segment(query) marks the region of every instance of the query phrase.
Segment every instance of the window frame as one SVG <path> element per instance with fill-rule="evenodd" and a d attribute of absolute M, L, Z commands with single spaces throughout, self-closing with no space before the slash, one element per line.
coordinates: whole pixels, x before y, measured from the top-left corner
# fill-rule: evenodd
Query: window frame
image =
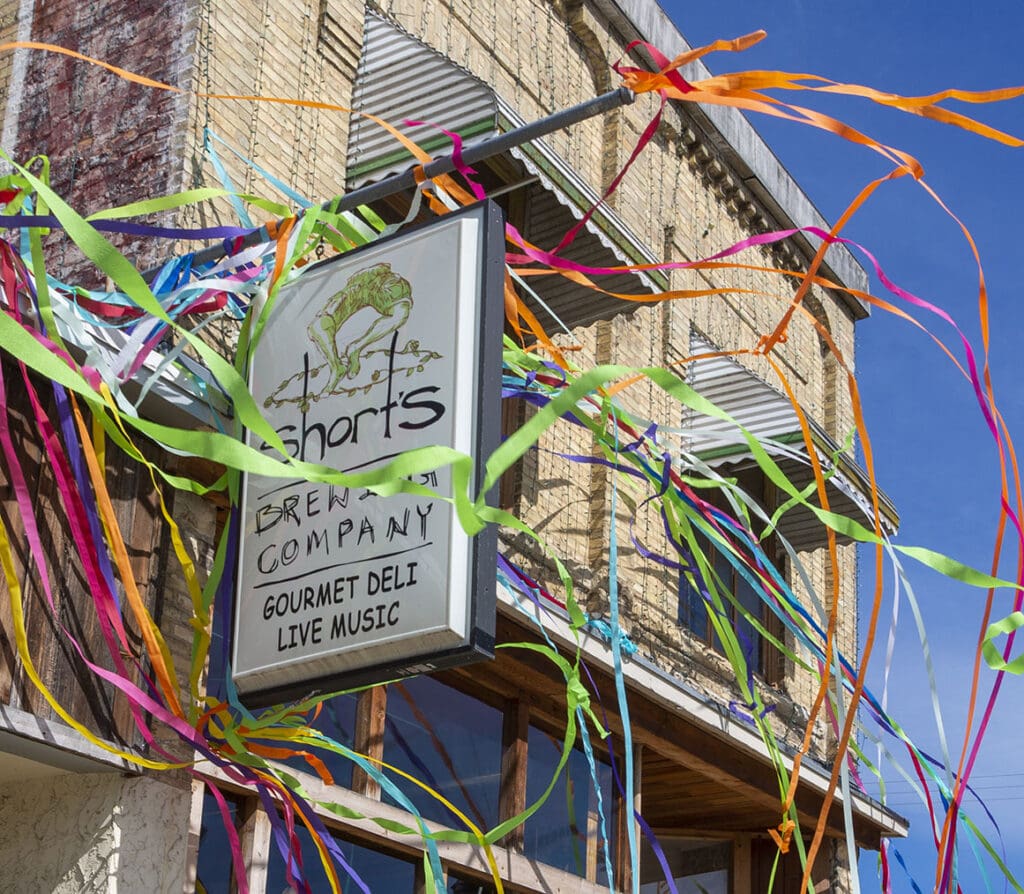
<path fill-rule="evenodd" d="M 677 623 L 698 640 L 714 649 L 717 654 L 724 655 L 722 643 L 711 621 L 710 612 L 714 609 L 707 604 L 698 590 L 691 585 L 685 574 L 681 572 L 679 578 L 679 590 Z M 742 587 L 750 585 L 742 576 L 736 567 L 728 563 L 729 580 L 724 580 L 716 559 L 721 555 L 710 547 L 709 541 L 701 535 L 699 539 L 709 544 L 705 552 L 712 564 L 710 570 L 720 585 L 718 589 L 725 595 L 723 601 L 728 621 L 735 630 L 742 620 L 737 603 L 742 604 L 739 594 Z M 760 631 L 755 630 L 757 655 L 752 670 L 756 676 L 765 677 L 770 645 Z M 700 603 L 704 630 L 699 630 L 694 626 L 692 613 L 690 619 L 684 618 L 684 606 L 691 607 Z M 757 622 L 767 631 L 769 616 L 775 616 L 769 611 L 763 600 L 759 599 Z"/>
<path fill-rule="evenodd" d="M 787 666 L 784 653 L 772 645 L 768 636 L 785 645 L 786 630 L 781 620 L 769 607 L 765 599 L 758 597 L 759 604 L 756 619 L 764 632 L 755 630 L 757 637 L 757 657 L 751 670 L 757 679 L 776 687 L 782 686 L 786 676 Z M 711 622 L 711 609 L 687 577 L 686 572 L 679 571 L 677 588 L 677 625 L 699 641 L 709 646 L 720 655 L 724 655 L 722 644 Z M 711 545 L 710 538 L 698 531 L 696 539 L 707 562 L 708 571 L 713 574 L 723 595 L 729 622 L 735 631 L 740 620 L 738 606 L 742 587 L 753 588 L 736 566 Z M 759 468 L 741 469 L 737 474 L 749 493 L 758 497 L 761 506 L 772 507 L 778 502 L 774 486 Z M 789 564 L 784 553 L 780 550 L 776 535 L 772 533 L 760 542 L 761 549 L 785 581 L 789 582 Z M 698 631 L 684 615 L 684 608 L 692 607 L 698 600 L 703 608 L 704 632 Z M 704 576 L 699 565 L 692 574 L 695 578 Z M 723 579 L 721 572 L 726 564 L 728 568 L 728 580 Z M 708 501 L 714 506 L 720 499 Z"/>
<path fill-rule="evenodd" d="M 321 821 L 335 837 L 401 860 L 415 859 L 423 851 L 409 838 L 383 830 L 369 820 L 347 821 L 319 806 L 316 801 L 334 800 L 366 816 L 377 815 L 411 824 L 409 812 L 381 800 L 380 788 L 355 767 L 352 788 L 324 784 L 316 775 L 281 763 L 281 768 L 300 781 Z M 215 784 L 228 799 L 238 803 L 238 830 L 252 894 L 265 893 L 270 853 L 276 846 L 272 839 L 270 820 L 256 794 L 243 788 L 219 769 L 205 763 L 200 770 L 202 782 L 194 785 L 192 827 L 194 847 L 189 863 L 193 881 L 199 860 L 199 825 L 206 786 Z M 505 715 L 499 783 L 499 823 L 519 813 L 526 804 L 519 804 L 526 791 L 515 792 L 528 761 L 527 735 L 519 742 L 519 727 L 534 727 L 548 734 L 563 735 L 564 731 L 552 730 L 545 718 L 530 711 L 530 696 L 524 692 L 520 698 L 503 700 L 480 691 L 474 686 L 457 685 L 454 678 L 444 673 L 434 678 L 440 683 L 501 712 Z M 570 888 L 582 894 L 602 894 L 608 887 L 550 864 L 540 864 L 523 854 L 521 827 L 493 847 L 505 884 L 516 890 L 541 892 L 549 887 Z M 354 750 L 379 761 L 383 757 L 383 731 L 387 715 L 386 684 L 365 690 L 359 694 Z M 465 846 L 438 842 L 447 887 L 450 878 L 477 879 L 486 891 L 489 877 L 486 864 L 467 855 Z M 616 828 L 621 807 L 621 796 L 613 790 L 608 810 L 610 827 Z M 620 842 L 611 839 L 613 869 L 618 876 L 623 871 Z M 608 754 L 599 742 L 594 742 L 595 758 L 608 762 Z M 453 828 L 427 818 L 425 825 L 433 831 Z M 417 894 L 425 891 L 420 868 L 412 890 Z M 600 841 L 591 842 L 588 828 L 585 846 L 599 848 Z M 229 889 L 234 894 L 238 889 L 233 873 Z M 542 875 L 537 874 L 538 865 L 545 867 Z"/>

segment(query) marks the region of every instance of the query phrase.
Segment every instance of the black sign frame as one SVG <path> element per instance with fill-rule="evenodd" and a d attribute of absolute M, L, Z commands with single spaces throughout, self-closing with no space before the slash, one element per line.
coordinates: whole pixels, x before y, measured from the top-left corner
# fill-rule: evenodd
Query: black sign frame
<path fill-rule="evenodd" d="M 467 635 L 462 643 L 450 648 L 304 678 L 275 685 L 250 686 L 239 680 L 234 681 L 240 698 L 247 706 L 259 707 L 297 700 L 323 692 L 339 692 L 425 673 L 430 673 L 494 658 L 496 613 L 497 529 L 492 524 L 469 539 L 470 553 L 467 602 Z M 474 491 L 478 494 L 485 476 L 484 461 L 501 442 L 502 339 L 504 326 L 505 235 L 503 210 L 493 201 L 485 200 L 423 224 L 407 227 L 397 233 L 314 265 L 317 270 L 358 256 L 360 252 L 383 247 L 462 216 L 477 215 L 480 219 L 479 283 L 481 288 L 477 298 L 477 360 L 474 385 L 476 426 L 472 436 L 474 464 Z M 235 558 L 236 577 L 231 615 L 230 652 L 233 673 L 236 648 L 240 594 L 243 583 L 240 564 L 241 535 L 239 553 Z M 243 473 L 240 491 L 245 495 L 247 475 Z M 494 498 L 495 486 L 487 496 L 489 503 Z"/>

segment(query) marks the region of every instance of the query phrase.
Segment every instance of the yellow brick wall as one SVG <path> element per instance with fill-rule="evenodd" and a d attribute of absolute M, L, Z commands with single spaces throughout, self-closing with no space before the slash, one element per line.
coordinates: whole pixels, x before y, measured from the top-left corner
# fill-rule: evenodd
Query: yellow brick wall
<path fill-rule="evenodd" d="M 197 93 L 271 97 L 325 102 L 346 108 L 351 107 L 352 88 L 362 42 L 363 5 L 349 0 L 328 0 L 324 5 L 329 22 L 322 24 L 321 0 L 297 0 L 277 4 L 264 0 L 198 0 L 198 38 L 192 82 Z M 217 174 L 203 153 L 203 130 L 208 127 L 246 157 L 312 201 L 323 201 L 343 191 L 349 117 L 346 110 L 315 110 L 296 105 L 200 97 L 193 101 L 188 128 L 187 178 L 193 185 L 219 185 Z M 238 191 L 268 196 L 289 205 L 294 204 L 221 145 L 214 144 Z M 207 222 L 238 222 L 229 204 L 220 200 L 207 209 L 189 211 L 186 222 L 195 223 L 206 214 Z M 268 215 L 256 212 L 257 222 Z"/>
<path fill-rule="evenodd" d="M 460 0 L 392 0 L 382 4 L 383 12 L 428 45 L 474 73 L 514 106 L 528 121 L 588 99 L 619 84 L 610 64 L 623 56 L 624 44 L 587 6 L 526 0 L 514 4 Z M 667 228 L 673 230 L 673 260 L 697 260 L 750 236 L 752 231 L 740 222 L 741 193 L 704 146 L 692 154 L 679 138 L 686 125 L 677 110 L 669 108 L 659 134 L 624 179 L 611 203 L 624 222 L 657 256 L 662 256 Z M 717 274 L 674 274 L 673 288 L 705 288 L 737 285 L 754 293 L 693 303 L 692 319 L 711 339 L 727 349 L 752 348 L 762 334 L 772 331 L 795 292 L 793 281 L 766 274 L 733 271 Z M 657 99 L 648 95 L 603 120 L 595 118 L 548 138 L 551 144 L 598 192 L 625 161 L 657 109 Z M 820 420 L 826 403 L 822 380 L 810 371 L 821 366 L 819 341 L 808 321 L 798 314 L 786 342 L 777 348 L 777 356 L 801 403 Z M 853 320 L 832 296 L 815 289 L 838 347 L 853 362 Z M 841 440 L 852 425 L 849 397 L 841 388 L 837 400 L 838 435 Z M 767 249 L 747 251 L 739 260 L 754 265 L 781 266 Z M 747 362 L 765 381 L 778 382 L 766 362 Z"/>
<path fill-rule="evenodd" d="M 455 0 L 389 0 L 380 10 L 428 45 L 486 81 L 528 121 L 588 99 L 618 83 L 610 64 L 623 55 L 624 45 L 586 6 L 565 10 L 563 4 L 529 0 L 514 3 Z M 363 6 L 350 0 L 330 0 L 327 7 L 350 63 L 340 71 L 326 63 L 318 47 L 320 0 L 271 4 L 265 0 L 245 0 L 240 6 L 217 0 L 199 0 L 199 46 L 193 78 L 197 91 L 324 99 L 348 106 L 361 42 Z M 668 245 L 674 261 L 697 260 L 751 235 L 741 222 L 737 199 L 706 147 L 684 145 L 685 120 L 671 107 L 657 138 L 634 165 L 611 202 L 626 224 L 658 257 Z M 190 175 L 195 182 L 216 183 L 216 176 L 202 154 L 202 127 L 209 126 L 244 154 L 304 195 L 322 200 L 342 191 L 348 124 L 347 114 L 255 103 L 199 99 L 191 115 Z M 676 272 L 672 276 L 673 289 L 700 289 L 735 286 L 750 293 L 686 301 L 685 319 L 674 320 L 675 349 L 686 353 L 690 321 L 724 350 L 748 349 L 775 326 L 793 296 L 794 284 L 779 277 L 750 271 Z M 634 105 L 554 134 L 548 141 L 597 190 L 621 167 L 658 105 L 654 96 L 640 96 Z M 824 393 L 818 337 L 804 315 L 798 313 L 775 356 L 802 406 L 823 422 L 830 397 Z M 814 290 L 837 345 L 851 363 L 853 355 L 853 320 L 831 295 Z M 219 149 L 238 189 L 274 194 L 259 176 Z M 841 371 L 835 399 L 836 437 L 841 440 L 853 424 L 850 403 Z M 741 356 L 740 361 L 770 383 L 781 384 L 765 361 Z M 751 249 L 738 259 L 747 264 L 776 266 L 768 249 Z M 234 220 L 229 206 L 221 201 L 211 216 L 220 221 Z"/>
<path fill-rule="evenodd" d="M 657 255 L 677 260 L 697 260 L 776 225 L 748 211 L 749 201 L 706 147 L 682 139 L 687 122 L 670 108 L 656 138 L 622 182 L 613 205 L 628 227 Z M 749 350 L 773 330 L 789 306 L 796 289 L 796 280 L 753 270 L 673 272 L 672 289 L 735 288 L 745 292 L 679 300 L 658 308 L 642 307 L 612 320 L 609 357 L 595 351 L 596 327 L 574 331 L 580 363 L 611 362 L 656 366 L 688 355 L 691 326 L 725 350 Z M 620 593 L 628 613 L 627 627 L 649 656 L 725 701 L 735 696 L 724 661 L 713 651 L 680 634 L 676 624 L 677 596 L 675 574 L 640 557 L 630 541 L 633 535 L 650 549 L 666 549 L 658 515 L 651 506 L 634 518 L 630 507 L 644 498 L 623 483 L 614 531 L 619 545 Z M 593 558 L 579 595 L 594 611 L 605 609 L 607 574 L 603 552 L 592 549 L 595 542 L 607 543 L 608 476 L 594 466 L 573 466 L 541 451 L 539 485 L 546 488 L 538 503 L 522 508 L 527 518 L 550 528 L 555 518 L 562 520 L 558 544 L 572 560 L 582 555 L 587 541 Z M 763 358 L 740 354 L 737 361 L 782 391 L 784 378 L 803 407 L 841 441 L 852 426 L 851 404 L 841 369 L 827 383 L 820 339 L 807 313 L 797 313 L 774 353 L 778 374 Z M 644 96 L 619 114 L 617 141 L 612 145 L 592 137 L 579 155 L 565 142 L 558 149 L 599 188 L 606 182 L 610 155 L 615 170 L 622 164 L 654 112 L 656 101 Z M 841 594 L 838 642 L 849 656 L 856 651 L 856 571 L 854 546 L 839 548 Z M 853 359 L 853 320 L 848 310 L 832 295 L 815 287 L 809 303 L 850 365 Z M 585 8 L 563 26 L 571 48 L 601 46 L 609 62 L 621 56 L 623 48 Z M 622 399 L 642 417 L 677 425 L 680 410 L 651 385 L 633 387 Z M 810 705 L 817 687 L 812 676 L 790 665 L 783 688 L 798 704 Z M 582 454 L 589 452 L 578 428 L 566 426 L 543 444 L 549 451 Z M 829 593 L 826 549 L 800 555 L 818 595 Z M 793 268 L 793 252 L 750 249 L 736 260 L 755 266 Z M 794 741 L 801 715 L 780 708 L 776 720 L 777 733 Z M 824 722 L 818 722 L 814 750 L 823 753 L 827 742 Z M 582 508 L 592 507 L 589 527 L 581 529 Z M 551 17 L 545 17 L 541 31 L 551 34 Z M 594 79 L 594 93 L 607 88 Z M 776 702 L 778 693 L 768 692 L 765 699 Z M 554 56 L 556 67 L 569 56 Z M 606 179 L 593 179 L 599 169 Z"/>
<path fill-rule="evenodd" d="M 479 76 L 529 122 L 590 98 L 618 83 L 608 66 L 623 54 L 624 45 L 587 4 L 522 0 L 380 0 L 379 9 L 432 48 Z M 349 107 L 362 38 L 364 5 L 354 0 L 195 0 L 196 45 L 189 82 L 195 92 L 320 100 Z M 676 261 L 697 260 L 772 226 L 710 150 L 693 137 L 683 113 L 670 107 L 655 139 L 624 180 L 611 204 L 627 226 L 655 255 Z M 581 366 L 602 361 L 657 365 L 687 357 L 692 326 L 724 350 L 752 349 L 775 326 L 794 296 L 794 282 L 753 271 L 673 271 L 672 289 L 740 288 L 747 291 L 633 308 L 614 320 L 572 333 Z M 322 200 L 343 191 L 348 128 L 346 112 L 200 97 L 190 100 L 181 169 L 184 185 L 215 185 L 219 180 L 203 153 L 203 129 L 207 126 L 250 159 L 311 200 Z M 588 434 L 578 427 L 560 426 L 525 463 L 523 516 L 566 562 L 586 601 L 599 610 L 607 595 L 608 475 L 601 467 L 570 464 L 552 452 L 587 454 L 594 449 Z M 687 641 L 675 625 L 675 576 L 639 558 L 630 544 L 630 504 L 643 498 L 624 484 L 614 529 L 621 551 L 623 603 L 629 608 L 628 630 L 660 663 L 727 701 L 731 694 L 719 656 Z M 598 193 L 621 166 L 657 108 L 656 98 L 642 95 L 633 105 L 550 136 L 549 143 Z M 819 337 L 803 314 L 797 314 L 774 356 L 800 403 L 841 441 L 853 422 L 843 371 L 834 374 L 835 391 L 829 393 Z M 816 309 L 849 363 L 853 360 L 853 318 L 833 295 L 815 288 Z M 854 548 L 842 548 L 840 643 L 852 654 L 856 644 Z M 640 384 L 623 398 L 640 416 L 678 425 L 679 409 L 648 384 Z M 274 190 L 221 146 L 217 148 L 239 190 L 274 196 Z M 230 204 L 221 200 L 183 214 L 185 226 L 236 221 Z M 649 509 L 637 517 L 632 532 L 650 548 L 664 547 L 657 515 Z M 751 249 L 736 260 L 767 267 L 793 263 L 792 252 Z M 798 702 L 809 703 L 814 691 L 811 677 L 791 670 L 785 688 Z M 826 592 L 826 556 L 821 551 L 803 556 L 817 592 Z M 738 361 L 777 387 L 780 381 L 763 358 L 740 354 Z M 15 22 L 9 13 L 0 15 L 0 37 L 9 37 Z M 7 84 L 11 56 L 0 57 L 0 84 Z M 545 584 L 556 586 L 552 574 L 541 569 Z"/>

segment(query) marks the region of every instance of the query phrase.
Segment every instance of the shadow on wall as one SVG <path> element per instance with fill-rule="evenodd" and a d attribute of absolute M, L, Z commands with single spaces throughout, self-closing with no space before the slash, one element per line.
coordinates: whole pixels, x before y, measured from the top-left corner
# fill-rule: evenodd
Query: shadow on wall
<path fill-rule="evenodd" d="M 48 777 L 0 785 L 0 877 L 14 883 L 12 890 L 61 894 L 105 894 L 116 887 L 119 894 L 145 894 L 179 891 L 185 867 L 190 791 L 143 777 L 128 778 L 115 773 L 85 774 L 63 773 Z"/>

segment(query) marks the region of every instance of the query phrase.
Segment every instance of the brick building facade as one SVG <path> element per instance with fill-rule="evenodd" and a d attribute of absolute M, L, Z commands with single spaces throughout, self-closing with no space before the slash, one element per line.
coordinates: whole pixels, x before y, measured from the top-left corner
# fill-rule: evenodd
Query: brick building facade
<path fill-rule="evenodd" d="M 0 39 L 55 43 L 170 85 L 181 92 L 153 90 L 69 58 L 25 49 L 0 55 L 4 148 L 15 160 L 46 153 L 55 189 L 83 213 L 220 181 L 205 147 L 211 140 L 238 192 L 267 193 L 262 174 L 223 146 L 228 145 L 299 194 L 318 201 L 410 166 L 410 159 L 344 111 L 223 99 L 211 95 L 298 97 L 372 111 L 392 121 L 419 117 L 460 132 L 469 144 L 617 87 L 610 65 L 638 37 L 674 56 L 686 43 L 653 0 L 516 0 L 512 3 L 414 0 L 369 5 L 341 0 L 36 3 L 7 3 L 0 21 Z M 630 806 L 637 806 L 657 834 L 678 883 L 735 893 L 765 890 L 776 848 L 765 832 L 779 821 L 779 797 L 769 756 L 756 733 L 728 707 L 736 698 L 734 679 L 711 634 L 683 618 L 680 576 L 628 547 L 633 535 L 654 551 L 667 549 L 656 512 L 631 519 L 627 501 L 611 519 L 611 473 L 601 465 L 567 464 L 560 454 L 592 454 L 588 431 L 567 425 L 550 429 L 503 489 L 502 502 L 536 530 L 572 571 L 583 605 L 597 615 L 608 607 L 608 538 L 617 538 L 624 631 L 639 650 L 627 664 L 637 776 L 632 800 L 613 793 L 608 749 L 597 755 L 608 785 L 606 837 L 598 833 L 594 798 L 582 799 L 586 822 L 570 818 L 576 859 L 547 841 L 539 822 L 513 833 L 497 848 L 501 873 L 510 889 L 594 892 L 608 888 L 663 891 L 654 851 L 644 848 L 635 881 L 626 855 Z M 210 892 L 233 885 L 205 787 L 181 773 L 138 775 L 87 745 L 34 693 L 12 647 L 0 609 L 0 869 L 7 873 L 29 849 L 48 856 L 23 871 L 26 891 L 147 890 L 176 891 L 202 880 Z M 757 233 L 822 222 L 809 201 L 742 117 L 730 110 L 668 106 L 653 140 L 606 206 L 581 231 L 569 255 L 595 267 L 695 260 Z M 396 762 L 403 736 L 420 735 L 428 713 L 437 738 L 476 736 L 492 748 L 472 766 L 481 783 L 464 796 L 489 826 L 521 811 L 543 773 L 545 748 L 564 722 L 564 694 L 547 667 L 503 654 L 492 665 L 411 681 L 339 701 L 338 718 L 356 748 Z M 658 303 L 612 301 L 577 285 L 546 278 L 534 288 L 571 330 L 558 338 L 583 368 L 604 362 L 663 367 L 698 353 L 751 349 L 774 325 L 796 285 L 755 269 L 620 273 L 605 288 L 638 296 L 672 290 L 732 287 L 746 291 Z M 578 220 L 624 163 L 657 107 L 648 95 L 486 164 L 480 175 L 525 237 L 549 247 Z M 822 457 L 836 453 L 854 425 L 843 374 L 810 320 L 798 314 L 773 355 L 812 422 Z M 776 375 L 763 357 L 745 353 L 689 365 L 686 376 L 698 390 L 720 387 L 733 415 L 759 436 L 784 440 L 798 430 Z M 677 429 L 678 447 L 701 456 L 723 475 L 738 475 L 770 510 L 777 499 L 735 437 L 710 432 L 652 385 L 637 385 L 622 398 L 637 415 Z M 856 547 L 841 542 L 834 571 L 823 532 L 803 521 L 786 530 L 808 578 L 787 572 L 798 595 L 840 593 L 838 644 L 846 655 L 857 655 Z M 124 706 L 89 679 L 49 624 L 37 591 L 37 636 L 47 680 L 77 680 L 65 690 L 76 717 L 103 737 L 134 745 Z M 367 821 L 323 813 L 378 890 L 422 889 L 417 842 Z M 147 599 L 182 667 L 191 646 L 188 595 L 165 579 L 159 557 L 169 548 L 158 526 L 129 522 Z M 791 750 L 800 744 L 817 677 L 764 646 L 756 662 L 776 737 Z M 229 794 L 249 865 L 250 891 L 281 890 L 284 870 L 259 802 L 211 767 L 205 768 Z M 300 777 L 311 796 L 398 822 L 407 816 L 362 771 L 347 769 L 332 792 L 309 774 Z M 855 325 L 868 311 L 846 293 L 815 288 L 804 303 L 853 369 Z M 177 492 L 171 506 L 201 567 L 209 567 L 220 506 Z M 796 800 L 805 829 L 814 829 L 835 739 L 821 718 Z M 848 868 L 840 806 L 836 806 L 813 877 L 816 891 L 847 891 Z M 481 854 L 466 844 L 439 844 L 450 890 L 491 890 Z M 854 798 L 856 844 L 876 849 L 882 836 L 906 832 L 904 823 L 864 798 Z M 800 236 L 763 250 L 751 266 L 805 268 L 814 248 Z M 53 235 L 49 249 L 62 279 L 98 285 L 95 273 L 70 244 Z M 864 505 L 863 477 L 849 456 L 837 462 L 836 501 L 847 512 Z M 557 579 L 539 551 L 505 531 L 501 542 L 541 584 L 557 590 Z M 220 199 L 166 218 L 181 227 L 232 221 L 232 205 Z M 849 255 L 834 247 L 822 272 L 835 282 L 862 289 L 867 278 Z M 499 642 L 536 636 L 506 592 L 499 607 Z M 597 636 L 584 644 L 600 692 L 614 692 L 609 646 Z M 119 510 L 144 517 L 145 489 L 122 458 Z M 124 240 L 119 247 L 143 269 L 161 260 L 152 242 Z M 72 556 L 60 598 L 63 612 L 82 610 Z M 793 855 L 783 860 L 775 890 L 798 891 L 801 870 Z M 557 621 L 551 635 L 566 647 L 572 636 Z M 449 815 L 423 813 L 438 828 L 450 825 Z M 612 742 L 623 723 L 611 709 Z M 229 346 L 234 334 L 227 326 L 216 338 Z M 55 558 L 66 535 L 54 528 Z M 401 213 L 401 196 L 381 212 Z"/>

